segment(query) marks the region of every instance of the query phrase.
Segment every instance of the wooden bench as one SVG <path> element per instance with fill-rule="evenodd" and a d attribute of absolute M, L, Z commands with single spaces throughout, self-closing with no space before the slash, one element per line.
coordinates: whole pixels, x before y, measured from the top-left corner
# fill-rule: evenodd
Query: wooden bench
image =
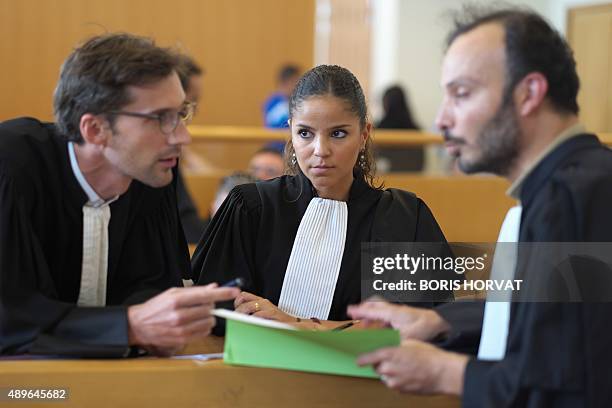
<path fill-rule="evenodd" d="M 506 212 L 515 202 L 504 194 L 508 186 L 508 182 L 501 178 L 490 176 L 430 176 L 396 173 L 385 175 L 382 179 L 387 187 L 399 188 L 413 192 L 423 199 L 432 211 L 449 241 L 458 242 L 496 242 L 498 232 Z M 226 173 L 215 173 L 205 175 L 185 174 L 186 183 L 202 216 L 207 216 L 220 180 Z"/>

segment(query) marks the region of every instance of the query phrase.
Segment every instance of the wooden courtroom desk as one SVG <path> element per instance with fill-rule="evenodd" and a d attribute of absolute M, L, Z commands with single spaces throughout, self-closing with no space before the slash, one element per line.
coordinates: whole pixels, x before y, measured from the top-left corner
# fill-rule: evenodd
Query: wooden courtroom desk
<path fill-rule="evenodd" d="M 21 388 L 69 388 L 69 400 L 62 402 L 8 402 L 0 402 L 0 407 L 110 407 L 253 407 L 257 408 L 274 407 L 419 407 L 428 408 L 459 407 L 459 399 L 441 396 L 426 396 L 404 395 L 388 389 L 378 380 L 305 373 L 301 372 L 225 365 L 221 360 L 205 362 L 156 358 L 142 358 L 130 360 L 60 360 L 6 361 L 0 362 L 0 388 L 12 387 Z M 218 339 L 212 348 L 209 343 L 187 348 L 187 353 L 220 351 Z"/>

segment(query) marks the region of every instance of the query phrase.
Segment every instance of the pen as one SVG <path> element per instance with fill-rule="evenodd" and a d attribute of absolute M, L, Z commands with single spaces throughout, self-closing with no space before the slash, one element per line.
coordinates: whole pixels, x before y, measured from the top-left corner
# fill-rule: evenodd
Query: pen
<path fill-rule="evenodd" d="M 240 277 L 239 277 L 229 281 L 222 285 L 220 286 L 223 287 L 240 287 L 244 286 L 244 279 Z"/>
<path fill-rule="evenodd" d="M 357 323 L 357 321 L 351 321 L 336 327 L 331 330 L 333 331 L 341 331 L 350 327 Z"/>

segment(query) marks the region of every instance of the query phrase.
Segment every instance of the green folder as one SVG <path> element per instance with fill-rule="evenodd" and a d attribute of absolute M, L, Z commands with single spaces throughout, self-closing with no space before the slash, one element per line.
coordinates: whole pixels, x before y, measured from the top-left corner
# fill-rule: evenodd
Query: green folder
<path fill-rule="evenodd" d="M 292 326 L 244 315 L 231 311 L 216 309 L 213 314 L 227 319 L 224 355 L 224 361 L 230 364 L 296 370 L 311 372 L 373 378 L 379 377 L 371 366 L 360 367 L 355 363 L 359 355 L 385 347 L 399 346 L 400 342 L 399 332 L 391 329 L 377 329 L 334 331 L 317 331 L 295 330 Z"/>

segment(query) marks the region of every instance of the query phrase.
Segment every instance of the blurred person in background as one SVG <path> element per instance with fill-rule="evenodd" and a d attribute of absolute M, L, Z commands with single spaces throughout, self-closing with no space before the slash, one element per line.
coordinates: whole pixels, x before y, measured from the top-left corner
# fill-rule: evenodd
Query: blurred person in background
<path fill-rule="evenodd" d="M 389 129 L 420 130 L 419 126 L 414 119 L 410 109 L 406 95 L 401 86 L 390 86 L 384 93 L 383 100 L 384 115 L 376 127 L 378 129 Z M 398 172 L 415 171 L 422 171 L 424 163 L 424 148 L 421 146 L 409 147 L 394 146 L 390 147 L 382 147 L 377 149 L 377 165 L 382 170 Z"/>
<path fill-rule="evenodd" d="M 300 76 L 300 70 L 298 66 L 292 64 L 288 64 L 281 67 L 277 76 L 277 88 L 275 92 L 267 98 L 263 106 L 264 126 L 270 128 L 288 128 L 289 110 L 289 97 Z"/>
<path fill-rule="evenodd" d="M 282 153 L 272 146 L 266 145 L 255 153 L 249 162 L 248 171 L 251 175 L 260 180 L 269 180 L 283 175 L 284 171 L 284 161 Z"/>
<path fill-rule="evenodd" d="M 259 179 L 250 174 L 238 171 L 231 174 L 221 179 L 215 198 L 211 206 L 210 215 L 212 219 L 234 187 L 244 184 L 253 183 L 260 180 Z M 211 220 L 207 220 L 208 223 Z"/>
<path fill-rule="evenodd" d="M 187 242 L 191 244 L 197 243 L 206 225 L 206 220 L 199 217 L 197 208 L 185 184 L 181 169 L 182 168 L 178 167 L 177 176 L 177 202 L 180 218 Z M 186 100 L 197 106 L 200 98 L 202 85 L 203 70 L 195 60 L 186 54 L 180 54 L 177 56 L 179 63 L 178 72 L 181 85 L 185 93 Z M 195 154 L 192 153 L 182 160 L 187 160 Z"/>
<path fill-rule="evenodd" d="M 288 128 L 289 110 L 289 98 L 300 76 L 300 68 L 292 64 L 287 64 L 281 67 L 277 75 L 277 89 L 273 94 L 268 97 L 263 106 L 264 127 L 276 129 L 284 129 Z M 281 141 L 271 141 L 267 146 L 277 150 L 281 155 L 284 151 L 285 143 Z"/>

